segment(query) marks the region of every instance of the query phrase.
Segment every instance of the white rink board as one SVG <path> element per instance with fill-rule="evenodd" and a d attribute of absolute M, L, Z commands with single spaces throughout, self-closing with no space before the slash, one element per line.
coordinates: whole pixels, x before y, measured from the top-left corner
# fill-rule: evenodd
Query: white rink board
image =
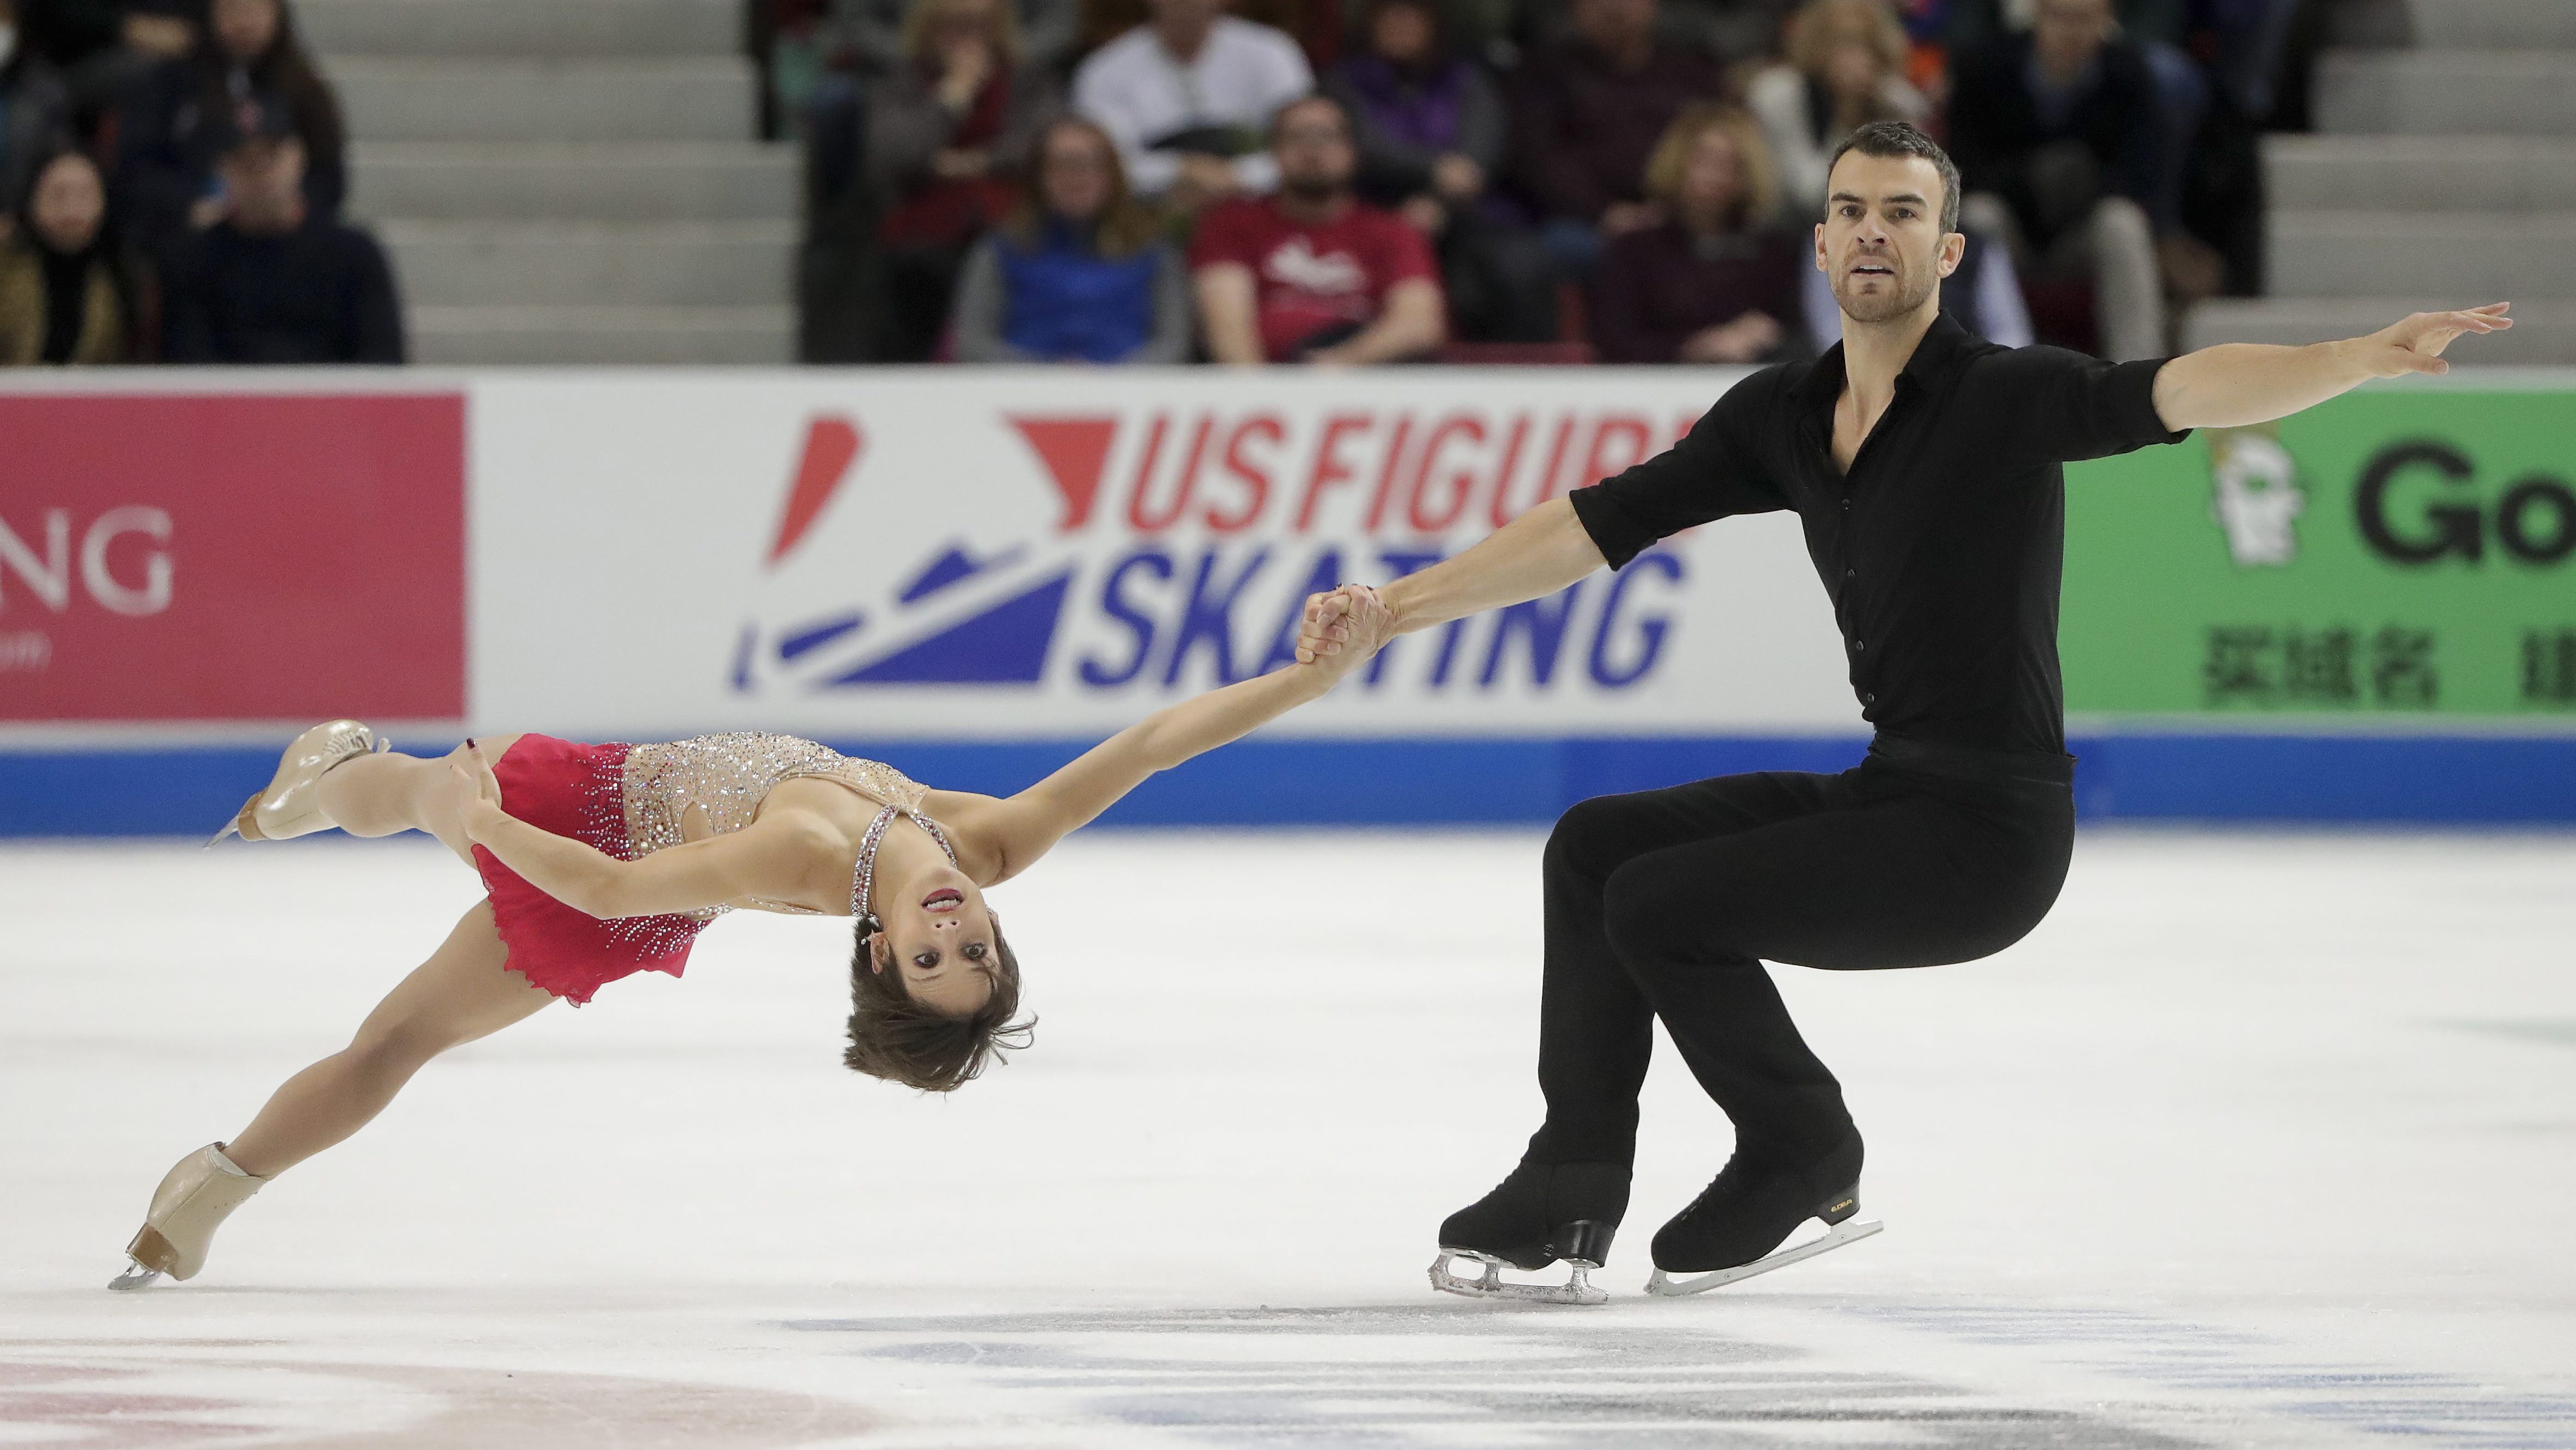
<path fill-rule="evenodd" d="M 1403 370 L 1340 374 L 946 369 L 869 372 L 476 375 L 471 385 L 471 714 L 476 725 L 632 737 L 758 726 L 832 738 L 1038 738 L 1099 733 L 1274 659 L 1282 624 L 1318 577 L 1382 581 L 1467 545 L 1523 509 L 1661 449 L 1741 374 L 1739 370 Z M 1585 582 L 1565 613 L 1545 604 L 1506 629 L 1491 615 L 1399 642 L 1382 672 L 1281 723 L 1282 734 L 1335 736 L 1860 733 L 1830 614 L 1791 514 L 1726 521 L 1666 544 L 1666 555 Z"/>

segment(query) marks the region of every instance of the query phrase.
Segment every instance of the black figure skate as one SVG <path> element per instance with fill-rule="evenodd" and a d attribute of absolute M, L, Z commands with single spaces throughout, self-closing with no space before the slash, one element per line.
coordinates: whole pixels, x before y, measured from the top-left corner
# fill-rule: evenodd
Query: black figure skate
<path fill-rule="evenodd" d="M 1628 1201 L 1630 1169 L 1625 1165 L 1606 1163 L 1548 1164 L 1525 1162 L 1479 1202 L 1450 1216 L 1440 1229 L 1440 1255 L 1429 1271 L 1434 1289 L 1470 1296 L 1565 1304 L 1606 1303 L 1607 1293 L 1588 1284 L 1587 1273 L 1602 1266 Z M 1544 1268 L 1560 1259 L 1572 1266 L 1569 1282 L 1559 1285 L 1505 1283 L 1500 1276 L 1504 1264 L 1526 1271 Z M 1480 1279 L 1464 1279 L 1449 1271 L 1455 1258 L 1468 1258 L 1484 1265 Z"/>
<path fill-rule="evenodd" d="M 1650 1245 L 1655 1268 L 1647 1287 L 1649 1294 L 1672 1296 L 1704 1292 L 1810 1258 L 1880 1232 L 1882 1221 L 1855 1222 L 1863 1144 L 1856 1131 L 1824 1155 L 1788 1157 L 1749 1154 L 1739 1149 L 1709 1187 L 1658 1232 Z M 1829 1232 L 1789 1249 L 1773 1252 L 1804 1220 L 1820 1218 Z"/>

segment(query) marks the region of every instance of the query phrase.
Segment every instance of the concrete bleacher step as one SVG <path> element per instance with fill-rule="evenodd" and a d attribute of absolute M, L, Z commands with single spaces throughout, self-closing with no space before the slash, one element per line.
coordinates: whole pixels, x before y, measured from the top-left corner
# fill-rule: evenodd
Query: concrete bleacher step
<path fill-rule="evenodd" d="M 794 362 L 796 323 L 792 306 L 774 305 L 726 307 L 580 306 L 414 306 L 409 313 L 410 340 L 416 362 L 445 365 L 535 365 L 658 364 L 781 365 Z"/>
<path fill-rule="evenodd" d="M 405 296 L 414 306 L 540 304 L 694 306 L 775 305 L 789 295 L 798 228 L 788 221 L 619 223 L 394 220 L 378 223 L 377 231 L 390 252 Z"/>
<path fill-rule="evenodd" d="M 2410 17 L 2415 45 L 2423 47 L 2519 47 L 2576 49 L 2576 5 L 2566 0 L 2413 0 Z"/>
<path fill-rule="evenodd" d="M 755 78 L 749 61 L 736 55 L 691 58 L 586 60 L 334 58 L 326 68 L 341 97 L 353 136 L 371 142 L 420 141 L 536 142 L 749 141 L 756 125 Z"/>
<path fill-rule="evenodd" d="M 2317 130 L 2332 134 L 2576 134 L 2576 51 L 2490 50 L 2329 51 L 2317 64 L 2314 109 Z"/>
<path fill-rule="evenodd" d="M 2184 321 L 2183 346 L 2189 350 L 2233 341 L 2296 345 L 2369 335 L 2414 312 L 2442 309 L 2464 299 L 2416 295 L 2379 297 L 2221 299 L 2200 304 Z M 2515 327 L 2509 331 L 2461 339 L 2447 355 L 2463 364 L 2576 366 L 2576 298 L 2544 298 L 2532 300 L 2514 299 Z"/>
<path fill-rule="evenodd" d="M 2576 212 L 2576 147 L 2562 140 L 2509 136 L 2329 136 L 2277 134 L 2263 140 L 2268 204 L 2280 211 L 2353 209 L 2365 205 L 2396 211 Z"/>
<path fill-rule="evenodd" d="M 2576 295 L 2576 278 L 2564 263 L 2576 250 L 2576 212 L 2524 214 L 2491 212 L 2405 213 L 2363 210 L 2307 211 L 2279 210 L 2268 218 L 2266 289 L 2274 297 L 2443 295 L 2468 304 L 2542 295 Z"/>
<path fill-rule="evenodd" d="M 791 220 L 800 213 L 799 172 L 795 149 L 788 144 L 696 144 L 358 142 L 351 147 L 352 212 L 360 217 L 420 220 Z"/>
<path fill-rule="evenodd" d="M 311 48 L 332 57 L 366 55 L 453 55 L 551 57 L 722 55 L 741 49 L 741 6 L 733 0 L 300 0 L 295 9 L 297 26 Z"/>

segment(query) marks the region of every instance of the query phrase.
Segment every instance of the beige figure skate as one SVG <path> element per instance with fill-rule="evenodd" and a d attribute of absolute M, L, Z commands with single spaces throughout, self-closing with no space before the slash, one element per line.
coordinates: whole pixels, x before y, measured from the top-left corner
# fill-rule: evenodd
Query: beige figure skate
<path fill-rule="evenodd" d="M 195 1151 L 172 1168 L 156 1190 L 145 1223 L 126 1249 L 132 1264 L 107 1287 L 118 1291 L 143 1288 L 164 1275 L 183 1282 L 201 1270 L 214 1233 L 227 1216 L 270 1180 L 238 1173 L 221 1156 L 224 1145 L 217 1143 Z"/>
<path fill-rule="evenodd" d="M 248 840 L 283 840 L 328 829 L 335 824 L 319 809 L 318 782 L 332 768 L 356 756 L 390 750 L 390 742 L 359 721 L 343 719 L 322 723 L 302 733 L 286 749 L 269 787 L 251 797 L 233 820 L 215 834 L 208 846 L 236 833 Z"/>

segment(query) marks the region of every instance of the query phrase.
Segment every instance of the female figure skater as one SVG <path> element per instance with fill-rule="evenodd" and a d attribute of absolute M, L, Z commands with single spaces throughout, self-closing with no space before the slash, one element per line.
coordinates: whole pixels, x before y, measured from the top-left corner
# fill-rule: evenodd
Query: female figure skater
<path fill-rule="evenodd" d="M 344 719 L 313 727 L 290 745 L 273 780 L 221 834 L 272 841 L 335 827 L 362 837 L 425 830 L 478 870 L 488 890 L 437 950 L 371 1012 L 348 1047 L 292 1076 L 239 1135 L 188 1154 L 160 1183 L 115 1289 L 195 1276 L 224 1217 L 279 1173 L 357 1132 L 435 1055 L 520 1021 L 559 997 L 582 1004 L 602 985 L 645 969 L 680 975 L 695 934 L 719 913 L 733 908 L 855 918 L 848 1067 L 929 1091 L 954 1091 L 1007 1049 L 1026 1045 L 1018 966 L 982 891 L 1021 872 L 1148 777 L 1233 740 L 1327 690 L 1381 644 L 1392 620 L 1363 602 L 1341 634 L 1354 647 L 1202 694 L 1149 716 L 1028 789 L 1006 799 L 926 788 L 890 767 L 792 737 L 742 732 L 646 746 L 578 744 L 535 734 L 484 736 L 437 760 L 393 754 L 368 726 Z"/>

